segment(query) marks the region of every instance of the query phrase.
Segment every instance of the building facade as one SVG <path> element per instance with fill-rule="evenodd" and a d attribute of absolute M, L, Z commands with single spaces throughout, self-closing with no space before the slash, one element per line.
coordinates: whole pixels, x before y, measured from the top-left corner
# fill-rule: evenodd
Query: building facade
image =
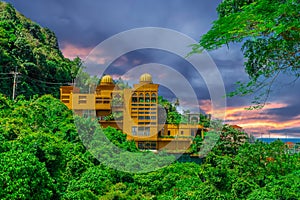
<path fill-rule="evenodd" d="M 203 137 L 203 127 L 197 123 L 197 118 L 193 119 L 193 123 L 180 124 L 176 125 L 172 124 L 166 124 L 160 115 L 160 107 L 158 103 L 158 94 L 159 84 L 153 83 L 151 75 L 146 73 L 140 76 L 139 83 L 133 85 L 133 88 L 126 88 L 121 90 L 113 81 L 112 77 L 107 75 L 102 78 L 100 83 L 92 94 L 88 94 L 80 93 L 79 89 L 72 86 L 62 86 L 60 89 L 60 99 L 68 108 L 73 110 L 77 114 L 82 116 L 91 115 L 96 116 L 103 128 L 110 126 L 118 129 L 127 135 L 127 140 L 134 140 L 139 149 L 158 150 L 165 150 L 171 152 L 183 152 L 187 150 L 192 143 L 193 139 L 197 134 Z"/>

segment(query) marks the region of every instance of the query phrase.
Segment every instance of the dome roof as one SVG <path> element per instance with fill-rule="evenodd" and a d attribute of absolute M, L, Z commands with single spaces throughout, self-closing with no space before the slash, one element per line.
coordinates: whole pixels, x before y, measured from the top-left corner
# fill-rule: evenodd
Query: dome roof
<path fill-rule="evenodd" d="M 143 73 L 140 77 L 140 83 L 152 83 L 152 76 L 150 74 L 146 73 L 144 75 Z"/>
<path fill-rule="evenodd" d="M 100 85 L 102 85 L 113 84 L 113 80 L 111 76 L 110 75 L 106 75 L 102 77 Z"/>

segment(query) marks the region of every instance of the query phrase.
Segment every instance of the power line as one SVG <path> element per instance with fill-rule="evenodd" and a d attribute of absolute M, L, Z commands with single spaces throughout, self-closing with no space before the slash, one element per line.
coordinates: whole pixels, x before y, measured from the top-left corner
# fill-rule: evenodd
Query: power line
<path fill-rule="evenodd" d="M 3 77 L 5 78 L 0 78 L 0 80 L 5 80 L 13 78 L 11 77 Z"/>
<path fill-rule="evenodd" d="M 27 75 L 23 75 L 21 76 L 26 77 L 30 79 L 31 80 L 42 83 L 53 85 L 59 85 L 72 84 L 69 82 L 52 82 L 44 81 L 34 78 L 31 77 Z"/>

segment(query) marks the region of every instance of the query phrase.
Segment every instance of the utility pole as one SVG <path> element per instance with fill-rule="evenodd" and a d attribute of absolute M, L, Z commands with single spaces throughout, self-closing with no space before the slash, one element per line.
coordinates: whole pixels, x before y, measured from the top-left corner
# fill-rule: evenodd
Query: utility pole
<path fill-rule="evenodd" d="M 17 80 L 17 75 L 21 74 L 17 71 L 17 67 L 16 65 L 15 69 L 16 70 L 10 73 L 14 75 L 13 86 L 13 93 L 12 98 L 14 101 L 15 97 L 16 89 L 17 85 L 16 78 Z"/>

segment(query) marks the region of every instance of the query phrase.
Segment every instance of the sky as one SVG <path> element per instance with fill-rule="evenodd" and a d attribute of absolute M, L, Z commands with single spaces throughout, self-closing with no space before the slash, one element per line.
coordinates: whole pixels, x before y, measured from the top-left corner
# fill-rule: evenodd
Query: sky
<path fill-rule="evenodd" d="M 97 64 L 106 64 L 108 59 L 107 49 L 97 49 L 100 51 L 92 51 L 98 45 L 112 37 L 116 34 L 136 28 L 153 27 L 172 29 L 189 37 L 196 41 L 209 30 L 217 16 L 216 7 L 222 0 L 118 0 L 87 0 L 83 1 L 75 0 L 36 0 L 26 1 L 8 0 L 12 5 L 24 15 L 44 27 L 50 28 L 57 36 L 60 48 L 65 56 L 72 59 L 78 56 L 83 59 L 92 59 Z M 245 110 L 251 103 L 252 97 L 240 97 L 226 98 L 226 114 L 225 123 L 236 124 L 244 128 L 247 132 L 259 137 L 300 137 L 300 82 L 290 83 L 291 77 L 281 76 L 273 87 L 273 91 L 264 109 L 251 111 Z M 109 65 L 105 73 L 112 74 L 114 78 L 121 77 L 131 84 L 137 81 L 140 73 L 150 71 L 155 82 L 175 85 L 181 96 L 189 97 L 189 91 L 187 85 L 191 85 L 191 90 L 195 93 L 198 105 L 201 111 L 207 113 L 212 113 L 211 92 L 205 81 L 205 77 L 201 77 L 185 59 L 173 53 L 159 49 L 139 49 L 120 56 Z M 245 60 L 240 49 L 241 44 L 234 44 L 212 52 L 207 53 L 218 69 L 223 80 L 226 93 L 234 91 L 236 81 L 247 81 L 248 77 L 243 66 Z M 177 96 L 178 92 L 170 91 L 168 87 L 162 87 L 160 94 L 171 98 Z M 194 105 L 183 98 L 181 102 L 182 109 L 193 109 Z M 120 40 L 119 45 L 115 44 L 112 48 L 122 49 L 132 45 Z M 159 45 L 163 42 L 159 33 L 153 37 L 153 44 Z M 177 44 L 178 40 L 170 38 L 173 45 Z M 183 78 L 186 82 L 179 81 L 179 74 Z M 211 70 L 208 63 L 205 70 Z M 137 41 L 142 39 L 137 35 Z"/>

